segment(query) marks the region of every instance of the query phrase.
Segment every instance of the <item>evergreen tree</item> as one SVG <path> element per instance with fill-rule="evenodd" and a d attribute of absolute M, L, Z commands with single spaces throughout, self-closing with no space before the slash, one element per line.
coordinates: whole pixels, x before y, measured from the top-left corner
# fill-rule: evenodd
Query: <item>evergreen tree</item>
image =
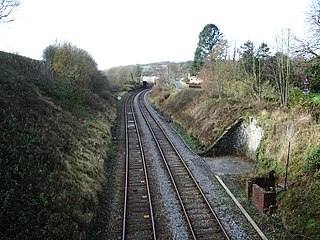
<path fill-rule="evenodd" d="M 217 26 L 213 24 L 207 24 L 200 33 L 199 36 L 198 46 L 197 46 L 194 57 L 194 60 L 191 67 L 190 72 L 193 76 L 198 74 L 206 59 L 212 50 L 213 47 L 223 38 L 223 34 L 222 34 Z"/>
<path fill-rule="evenodd" d="M 242 59 L 244 62 L 245 69 L 246 71 L 249 75 L 253 75 L 254 74 L 255 62 L 254 49 L 254 45 L 252 41 L 248 40 L 249 41 L 245 42 L 243 46 L 241 46 L 242 52 Z"/>

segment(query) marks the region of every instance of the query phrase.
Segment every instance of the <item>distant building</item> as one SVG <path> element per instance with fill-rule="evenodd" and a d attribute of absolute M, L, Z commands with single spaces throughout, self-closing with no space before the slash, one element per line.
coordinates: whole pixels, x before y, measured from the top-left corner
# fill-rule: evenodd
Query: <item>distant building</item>
<path fill-rule="evenodd" d="M 191 76 L 189 72 L 188 76 L 189 82 L 195 84 L 200 84 L 204 81 L 203 80 L 198 78 L 195 76 Z"/>
<path fill-rule="evenodd" d="M 141 79 L 142 77 L 142 82 L 146 82 L 154 84 L 159 78 L 158 76 L 142 76 Z"/>
<path fill-rule="evenodd" d="M 203 80 L 198 78 L 195 76 L 190 76 L 190 74 L 189 72 L 188 78 L 189 82 L 186 84 L 188 84 L 190 88 L 201 88 L 203 84 Z"/>

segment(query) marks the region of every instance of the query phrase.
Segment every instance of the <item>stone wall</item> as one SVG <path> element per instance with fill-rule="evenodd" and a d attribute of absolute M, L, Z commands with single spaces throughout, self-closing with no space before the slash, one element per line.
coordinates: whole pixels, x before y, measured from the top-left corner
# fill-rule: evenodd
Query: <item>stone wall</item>
<path fill-rule="evenodd" d="M 239 127 L 236 132 L 237 132 L 235 138 L 234 148 L 238 151 L 244 154 L 250 158 L 254 160 L 256 160 L 256 154 L 264 134 L 263 130 L 259 125 L 258 121 L 254 118 L 250 117 L 247 122 L 244 121 Z"/>
<path fill-rule="evenodd" d="M 264 134 L 263 129 L 259 125 L 258 121 L 254 118 L 251 117 L 247 120 L 243 121 L 239 121 L 228 129 L 213 145 L 207 153 L 206 155 L 243 155 L 248 157 L 251 159 L 256 160 L 256 154 Z"/>

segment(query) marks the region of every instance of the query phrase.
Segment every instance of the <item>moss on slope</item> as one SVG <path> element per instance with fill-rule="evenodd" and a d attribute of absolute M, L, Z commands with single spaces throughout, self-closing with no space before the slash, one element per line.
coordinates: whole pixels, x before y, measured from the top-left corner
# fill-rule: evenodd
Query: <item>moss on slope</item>
<path fill-rule="evenodd" d="M 111 125 L 115 117 L 114 108 L 111 104 L 92 94 L 84 94 L 80 112 L 75 113 L 70 106 L 65 105 L 57 90 L 57 80 L 44 63 L 16 55 L 0 52 L 0 217 L 0 239 L 84 239 L 89 224 L 92 219 L 98 203 L 98 195 L 105 181 L 104 170 L 104 160 L 106 160 L 106 151 L 111 138 Z"/>

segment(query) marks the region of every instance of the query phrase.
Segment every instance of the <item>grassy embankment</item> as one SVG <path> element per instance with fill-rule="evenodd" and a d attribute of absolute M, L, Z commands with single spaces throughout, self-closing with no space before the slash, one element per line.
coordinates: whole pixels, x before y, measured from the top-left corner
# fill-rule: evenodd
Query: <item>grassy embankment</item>
<path fill-rule="evenodd" d="M 84 239 L 88 228 L 94 216 L 98 203 L 98 196 L 105 182 L 104 167 L 108 159 L 108 153 L 111 149 L 111 129 L 115 116 L 115 110 L 110 93 L 105 92 L 99 96 L 91 92 L 78 92 L 74 95 L 71 91 L 75 90 L 66 85 L 62 80 L 57 79 L 44 63 L 17 55 L 0 52 L 0 239 Z"/>
<path fill-rule="evenodd" d="M 267 232 L 269 236 L 278 239 L 320 239 L 320 116 L 320 106 L 314 98 L 307 100 L 302 96 L 289 108 L 281 108 L 267 103 L 247 102 L 228 99 L 208 99 L 204 91 L 186 89 L 179 91 L 157 86 L 150 95 L 153 102 L 161 111 L 184 129 L 188 135 L 197 139 L 202 145 L 207 146 L 217 138 L 224 130 L 230 124 L 239 117 L 253 116 L 257 118 L 265 133 L 257 156 L 256 171 L 254 175 L 266 173 L 271 170 L 276 170 L 277 176 L 284 176 L 288 150 L 289 140 L 291 145 L 289 171 L 289 178 L 290 186 L 288 190 L 278 195 L 277 200 L 279 204 L 278 216 L 280 220 L 276 221 L 272 218 L 267 219 L 262 216 L 255 218 Z M 240 176 L 230 185 L 245 205 L 250 207 L 244 193 L 246 176 Z M 283 227 L 279 227 L 279 221 L 282 221 L 286 231 L 284 232 Z"/>
<path fill-rule="evenodd" d="M 320 93 L 315 93 L 310 95 L 312 96 L 311 97 L 315 99 L 313 100 L 320 102 Z"/>

